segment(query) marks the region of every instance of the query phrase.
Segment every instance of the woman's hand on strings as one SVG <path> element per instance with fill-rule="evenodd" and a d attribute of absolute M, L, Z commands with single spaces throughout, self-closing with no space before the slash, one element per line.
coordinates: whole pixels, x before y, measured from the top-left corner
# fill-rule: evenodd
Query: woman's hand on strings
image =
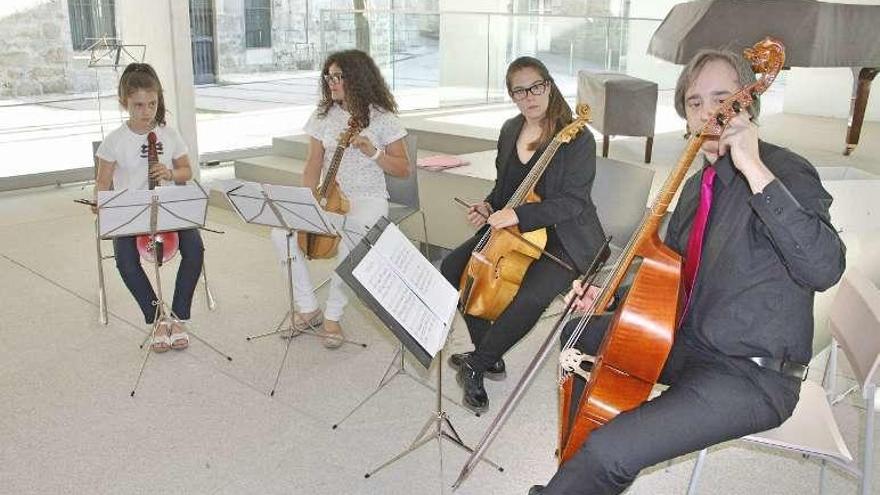
<path fill-rule="evenodd" d="M 579 279 L 575 279 L 572 283 L 572 288 L 564 299 L 566 306 L 574 297 L 573 309 L 578 312 L 585 312 L 591 307 L 598 296 L 600 292 L 600 288 L 589 284 L 588 288 L 584 289 Z"/>
<path fill-rule="evenodd" d="M 505 208 L 491 214 L 487 220 L 488 224 L 495 229 L 500 229 L 517 225 L 519 221 L 517 214 L 512 208 Z"/>

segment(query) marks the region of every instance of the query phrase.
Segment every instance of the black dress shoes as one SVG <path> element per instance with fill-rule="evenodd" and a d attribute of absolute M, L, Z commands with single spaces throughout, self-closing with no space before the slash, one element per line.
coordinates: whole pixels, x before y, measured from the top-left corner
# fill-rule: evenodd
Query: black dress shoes
<path fill-rule="evenodd" d="M 543 492 L 544 485 L 535 485 L 530 488 L 528 495 L 541 495 Z"/>
<path fill-rule="evenodd" d="M 506 379 L 506 366 L 503 359 L 499 359 L 484 372 L 485 378 L 495 381 Z M 449 359 L 450 366 L 457 369 L 466 361 L 471 354 L 470 352 L 466 353 L 452 354 Z"/>
<path fill-rule="evenodd" d="M 456 377 L 463 390 L 463 399 L 464 405 L 474 412 L 478 414 L 485 412 L 488 408 L 488 397 L 483 383 L 484 373 L 476 370 L 465 360 L 460 366 Z"/>

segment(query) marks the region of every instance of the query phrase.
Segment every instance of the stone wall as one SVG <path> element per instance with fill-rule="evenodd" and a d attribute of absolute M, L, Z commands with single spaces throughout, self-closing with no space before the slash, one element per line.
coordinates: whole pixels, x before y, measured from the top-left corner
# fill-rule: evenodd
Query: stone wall
<path fill-rule="evenodd" d="M 70 32 L 68 0 L 25 0 L 25 6 L 14 11 L 0 11 L 0 62 L 0 98 L 27 98 L 74 93 L 92 92 L 97 90 L 99 78 L 101 93 L 114 93 L 119 73 L 108 68 L 88 69 L 88 52 L 73 51 Z"/>
<path fill-rule="evenodd" d="M 245 17 L 244 0 L 217 0 L 216 14 L 217 72 L 222 79 L 223 74 L 302 69 L 311 69 L 314 51 L 306 43 L 306 20 L 305 13 L 307 0 L 272 0 L 271 30 L 272 42 L 269 48 L 247 48 L 245 41 Z M 309 33 L 309 40 L 313 48 L 317 42 L 317 34 Z M 308 0 L 312 17 L 319 15 L 312 7 L 316 0 Z"/>
<path fill-rule="evenodd" d="M 0 39 L 0 97 L 16 97 L 37 96 L 49 93 L 64 93 L 72 87 L 69 78 L 71 70 L 72 51 L 66 0 L 33 0 L 30 5 L 20 10 L 0 17 L 0 31 L 3 35 Z"/>
<path fill-rule="evenodd" d="M 357 47 L 356 34 L 356 16 L 349 14 L 329 14 L 322 20 L 321 15 L 322 10 L 352 10 L 354 4 L 353 0 L 273 0 L 271 25 L 272 43 L 271 48 L 259 49 L 248 49 L 245 45 L 245 27 L 244 0 L 217 0 L 216 19 L 218 75 L 222 78 L 223 74 L 287 70 L 306 70 L 319 67 L 326 54 L 338 50 Z M 379 64 L 386 62 L 390 59 L 391 36 L 392 31 L 390 16 L 380 13 L 367 15 L 370 34 L 370 52 Z M 436 10 L 438 0 L 394 0 L 395 9 L 427 10 Z M 397 22 L 406 22 L 405 28 L 418 31 L 426 18 L 413 16 Z M 391 6 L 391 0 L 378 0 L 369 3 L 372 10 L 388 10 Z M 432 30 L 436 33 L 436 18 L 433 22 Z"/>

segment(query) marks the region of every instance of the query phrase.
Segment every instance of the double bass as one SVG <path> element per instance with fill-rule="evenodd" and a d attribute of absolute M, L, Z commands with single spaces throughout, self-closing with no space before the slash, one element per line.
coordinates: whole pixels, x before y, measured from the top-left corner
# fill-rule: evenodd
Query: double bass
<path fill-rule="evenodd" d="M 518 291 L 527 270 L 531 264 L 543 254 L 547 239 L 546 229 L 542 228 L 522 234 L 516 226 L 501 230 L 488 229 L 474 248 L 460 280 L 460 309 L 466 314 L 493 321 L 506 309 Z M 585 104 L 579 104 L 576 109 L 577 117 L 556 134 L 504 207 L 513 208 L 525 203 L 540 202 L 541 198 L 534 190 L 537 183 L 561 146 L 572 141 L 590 120 L 590 107 Z"/>
<path fill-rule="evenodd" d="M 559 460 L 562 465 L 577 452 L 592 432 L 621 413 L 637 407 L 647 399 L 662 370 L 673 342 L 674 334 L 685 304 L 681 278 L 681 257 L 661 242 L 658 232 L 662 219 L 704 141 L 719 138 L 730 120 L 753 103 L 773 82 L 784 65 L 784 45 L 777 39 L 767 37 L 744 52 L 754 71 L 763 75 L 757 82 L 741 89 L 720 104 L 715 116 L 690 137 L 681 157 L 622 253 L 610 269 L 611 273 L 591 306 L 580 319 L 571 337 L 562 347 L 560 358 Z M 468 477 L 511 413 L 540 367 L 553 350 L 565 323 L 571 316 L 574 297 L 567 307 L 461 471 L 454 486 L 459 486 Z M 602 343 L 594 359 L 573 348 L 593 315 L 605 311 L 637 257 L 642 261 L 634 274 L 633 284 L 615 311 Z M 587 381 L 583 393 L 578 397 L 573 396 L 575 378 Z M 591 373 L 584 371 L 582 363 L 592 361 Z M 589 273 L 580 279 L 584 286 L 590 282 Z"/>
<path fill-rule="evenodd" d="M 359 134 L 364 127 L 358 119 L 353 116 L 349 120 L 347 130 L 339 136 L 333 157 L 324 178 L 315 194 L 319 204 L 326 211 L 343 215 L 349 212 L 350 208 L 349 201 L 339 187 L 336 177 L 342 158 L 352 139 Z M 298 233 L 298 246 L 307 259 L 325 259 L 335 257 L 341 237 L 302 232 Z"/>

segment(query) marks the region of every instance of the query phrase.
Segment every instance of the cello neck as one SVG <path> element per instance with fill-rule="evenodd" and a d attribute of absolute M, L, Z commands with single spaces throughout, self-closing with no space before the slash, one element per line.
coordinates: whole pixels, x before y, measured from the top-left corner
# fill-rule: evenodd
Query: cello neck
<path fill-rule="evenodd" d="M 522 204 L 540 179 L 551 161 L 562 144 L 555 136 L 554 138 L 542 153 L 537 162 L 522 181 L 506 205 L 507 208 L 513 208 Z"/>
<path fill-rule="evenodd" d="M 147 136 L 147 152 L 148 174 L 148 188 L 152 190 L 159 185 L 159 180 L 153 179 L 150 173 L 152 166 L 158 163 L 157 138 L 155 132 L 150 131 Z"/>
<path fill-rule="evenodd" d="M 600 308 L 607 307 L 624 278 L 640 247 L 658 234 L 660 225 L 673 198 L 679 189 L 693 161 L 706 138 L 702 135 L 694 135 L 688 141 L 686 147 L 676 166 L 669 175 L 654 200 L 649 211 L 645 215 L 615 264 L 613 270 L 598 299 L 595 307 Z"/>
<path fill-rule="evenodd" d="M 349 127 L 339 139 L 329 166 L 321 184 L 318 193 L 319 199 L 323 198 L 326 199 L 331 186 L 334 182 L 344 154 L 350 143 L 352 138 L 360 132 L 362 128 L 353 116 L 349 122 Z"/>

